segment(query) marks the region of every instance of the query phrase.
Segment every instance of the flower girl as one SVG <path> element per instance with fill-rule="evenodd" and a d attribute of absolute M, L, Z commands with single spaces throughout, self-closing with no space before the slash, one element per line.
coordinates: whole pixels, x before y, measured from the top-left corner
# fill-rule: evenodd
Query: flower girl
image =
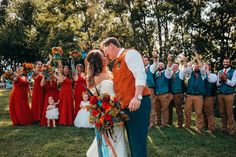
<path fill-rule="evenodd" d="M 47 124 L 48 129 L 50 126 L 50 122 L 52 119 L 53 125 L 53 127 L 56 127 L 55 120 L 58 119 L 59 111 L 58 113 L 58 108 L 55 106 L 59 104 L 59 102 L 55 103 L 53 97 L 49 97 L 48 100 L 48 104 L 46 112 Z"/>
<path fill-rule="evenodd" d="M 88 93 L 84 92 L 83 91 L 82 97 L 83 95 L 83 101 L 81 101 L 80 106 L 81 109 L 79 111 L 74 121 L 74 125 L 77 127 L 82 128 L 93 128 L 93 125 L 89 123 L 89 118 L 90 114 L 88 110 L 87 112 L 86 106 L 90 105 L 89 104 L 89 97 Z"/>

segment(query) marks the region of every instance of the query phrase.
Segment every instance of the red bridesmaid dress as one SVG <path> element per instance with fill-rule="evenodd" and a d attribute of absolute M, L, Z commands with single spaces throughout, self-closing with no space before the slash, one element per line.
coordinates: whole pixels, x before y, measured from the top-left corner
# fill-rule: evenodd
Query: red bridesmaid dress
<path fill-rule="evenodd" d="M 33 120 L 35 121 L 39 121 L 41 120 L 42 110 L 43 112 L 44 100 L 45 91 L 44 87 L 41 87 L 40 83 L 42 79 L 42 76 L 41 75 L 37 75 L 39 76 L 35 79 L 34 80 L 34 84 L 32 94 L 32 106 Z"/>
<path fill-rule="evenodd" d="M 62 82 L 61 89 L 59 95 L 59 101 L 60 99 L 59 108 L 59 119 L 58 124 L 61 125 L 72 125 L 74 120 L 74 112 L 73 95 L 72 80 L 68 78 L 67 78 Z"/>
<path fill-rule="evenodd" d="M 18 81 L 14 83 L 13 89 L 10 95 L 10 104 L 9 108 L 10 112 L 10 117 L 12 121 L 13 125 L 27 125 L 31 124 L 33 120 L 32 113 L 32 112 L 29 106 L 28 97 L 29 84 L 28 80 L 25 80 L 20 77 L 18 77 Z"/>
<path fill-rule="evenodd" d="M 57 87 L 57 83 L 54 81 L 46 81 L 45 88 L 46 91 L 44 101 L 44 106 L 41 119 L 40 124 L 40 126 L 47 126 L 47 120 L 45 116 L 46 116 L 46 111 L 48 104 L 48 99 L 49 97 L 53 97 L 55 103 L 56 102 L 59 100 L 59 91 Z"/>
<path fill-rule="evenodd" d="M 75 93 L 75 118 L 77 114 L 80 109 L 80 104 L 82 100 L 82 93 L 86 91 L 85 87 L 83 86 L 86 86 L 86 81 L 82 76 L 78 75 L 78 80 L 76 81 L 75 82 L 74 95 Z"/>

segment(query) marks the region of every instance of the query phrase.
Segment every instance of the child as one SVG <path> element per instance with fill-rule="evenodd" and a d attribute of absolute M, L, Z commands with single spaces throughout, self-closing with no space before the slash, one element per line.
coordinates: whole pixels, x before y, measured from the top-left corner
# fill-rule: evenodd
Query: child
<path fill-rule="evenodd" d="M 49 129 L 50 125 L 50 124 L 51 119 L 53 123 L 53 127 L 56 127 L 55 120 L 58 119 L 59 112 L 58 111 L 58 107 L 57 109 L 56 105 L 59 104 L 59 100 L 57 103 L 55 103 L 53 98 L 51 97 L 48 98 L 48 102 L 49 106 L 48 104 L 46 114 L 47 122 L 47 126 Z"/>
<path fill-rule="evenodd" d="M 74 125 L 77 127 L 82 128 L 93 128 L 93 125 L 89 123 L 89 119 L 90 113 L 87 111 L 86 106 L 90 105 L 89 104 L 89 97 L 88 93 L 84 92 L 82 93 L 83 101 L 81 101 L 80 106 L 81 109 L 79 111 L 74 121 Z"/>

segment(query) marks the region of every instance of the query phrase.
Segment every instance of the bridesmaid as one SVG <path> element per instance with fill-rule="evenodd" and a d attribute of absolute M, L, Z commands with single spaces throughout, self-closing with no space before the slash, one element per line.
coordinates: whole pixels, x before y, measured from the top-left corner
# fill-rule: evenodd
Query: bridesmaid
<path fill-rule="evenodd" d="M 82 93 L 86 91 L 85 87 L 83 86 L 86 86 L 85 74 L 83 73 L 84 69 L 84 66 L 82 64 L 78 64 L 76 67 L 76 73 L 73 73 L 73 78 L 75 82 L 74 95 L 75 93 L 75 118 L 77 114 L 80 109 L 80 104 L 82 100 Z"/>
<path fill-rule="evenodd" d="M 10 113 L 10 117 L 12 121 L 13 125 L 27 125 L 31 124 L 33 120 L 32 113 L 32 112 L 29 106 L 28 96 L 30 96 L 30 93 L 29 82 L 26 76 L 23 76 L 23 69 L 22 67 L 18 67 L 17 69 L 16 76 L 13 80 L 14 81 L 14 85 L 12 91 L 10 95 L 10 103 L 9 107 Z"/>
<path fill-rule="evenodd" d="M 40 124 L 40 126 L 47 126 L 47 120 L 45 116 L 46 116 L 46 111 L 48 104 L 48 99 L 49 97 L 53 97 L 53 98 L 56 103 L 59 99 L 59 91 L 57 87 L 57 82 L 56 78 L 53 73 L 50 77 L 50 80 L 46 80 L 44 74 L 40 83 L 41 87 L 45 87 L 46 92 L 45 93 L 44 102 L 44 106 L 41 119 Z"/>
<path fill-rule="evenodd" d="M 60 100 L 59 107 L 59 119 L 58 124 L 61 125 L 72 125 L 74 120 L 74 112 L 73 95 L 73 90 L 72 85 L 73 81 L 70 76 L 70 71 L 68 66 L 64 66 L 62 74 L 56 75 L 55 76 L 57 79 L 61 84 L 61 89 L 59 95 L 59 102 Z"/>
<path fill-rule="evenodd" d="M 45 92 L 44 87 L 40 86 L 41 81 L 43 76 L 42 75 L 42 63 L 41 61 L 37 61 L 36 64 L 36 66 L 33 77 L 34 80 L 34 84 L 32 94 L 32 106 L 33 120 L 36 122 L 40 121 L 43 109 L 44 103 L 44 96 Z"/>

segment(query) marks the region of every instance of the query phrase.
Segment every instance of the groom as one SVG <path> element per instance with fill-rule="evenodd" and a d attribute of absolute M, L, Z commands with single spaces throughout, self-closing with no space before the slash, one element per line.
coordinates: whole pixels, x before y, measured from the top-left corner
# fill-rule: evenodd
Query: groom
<path fill-rule="evenodd" d="M 122 107 L 126 112 L 130 118 L 126 124 L 126 128 L 132 157 L 147 157 L 147 138 L 151 105 L 151 101 L 149 96 L 150 92 L 146 84 L 146 75 L 143 61 L 141 56 L 139 52 L 133 49 L 126 49 L 122 48 L 118 40 L 114 36 L 106 39 L 102 42 L 105 55 L 111 60 L 115 60 L 113 67 L 114 85 L 115 93 L 120 99 L 122 103 Z"/>

